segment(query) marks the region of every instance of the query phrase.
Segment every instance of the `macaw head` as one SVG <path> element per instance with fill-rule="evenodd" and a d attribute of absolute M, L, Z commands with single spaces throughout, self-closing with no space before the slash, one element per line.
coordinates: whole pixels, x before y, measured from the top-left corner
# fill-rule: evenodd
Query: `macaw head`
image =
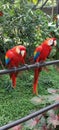
<path fill-rule="evenodd" d="M 26 50 L 24 49 L 22 49 L 18 47 L 16 48 L 16 52 L 22 56 L 23 58 L 25 56 L 26 52 Z"/>
<path fill-rule="evenodd" d="M 57 43 L 56 38 L 49 38 L 48 43 L 46 43 L 50 46 L 56 46 Z"/>

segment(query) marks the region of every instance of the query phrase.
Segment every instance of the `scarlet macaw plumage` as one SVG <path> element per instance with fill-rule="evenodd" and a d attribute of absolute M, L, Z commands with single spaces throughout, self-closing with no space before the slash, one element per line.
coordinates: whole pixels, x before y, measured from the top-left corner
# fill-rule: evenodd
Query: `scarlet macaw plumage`
<path fill-rule="evenodd" d="M 10 69 L 16 67 L 18 67 L 20 63 L 21 64 L 25 64 L 26 50 L 26 48 L 22 45 L 18 45 L 20 46 L 16 46 L 11 49 L 9 49 L 6 53 L 5 58 L 5 62 L 9 70 Z M 13 88 L 17 87 L 16 86 L 16 80 L 18 73 L 19 72 L 12 72 L 11 74 L 10 72 L 10 77 L 12 81 Z"/>
<path fill-rule="evenodd" d="M 46 40 L 40 45 L 35 49 L 34 54 L 34 62 L 44 62 L 49 55 L 52 49 L 52 46 L 56 46 L 56 38 L 49 38 Z M 41 72 L 42 68 L 42 67 L 38 68 L 35 68 L 34 73 L 34 78 L 33 89 L 33 93 L 37 95 L 38 95 L 37 84 L 38 86 L 38 81 L 39 73 Z"/>

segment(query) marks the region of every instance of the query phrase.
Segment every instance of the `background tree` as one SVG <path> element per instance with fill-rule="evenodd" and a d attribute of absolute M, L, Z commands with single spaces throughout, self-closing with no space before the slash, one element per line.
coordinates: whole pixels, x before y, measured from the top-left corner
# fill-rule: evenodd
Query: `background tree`
<path fill-rule="evenodd" d="M 26 1 L 22 0 L 9 0 L 11 1 L 7 0 L 7 1 L 5 0 L 0 2 L 0 7 L 3 13 L 3 15 L 0 20 L 0 27 L 1 41 L 0 39 L 1 44 L 0 45 L 4 52 L 3 55 L 3 63 L 4 61 L 4 56 L 6 52 L 6 50 L 7 50 L 12 47 L 18 44 L 22 44 L 26 46 L 27 48 L 27 53 L 28 58 L 33 55 L 33 51 L 34 47 L 41 43 L 44 39 L 48 37 L 48 36 L 51 37 L 50 33 L 48 29 L 48 23 L 50 19 L 49 16 L 44 13 L 39 9 L 33 9 L 34 4 L 33 3 L 32 1 L 24 0 Z M 36 4 L 37 4 L 41 1 L 37 1 Z"/>
<path fill-rule="evenodd" d="M 3 48 L 4 52 L 5 55 L 6 50 L 12 47 L 17 44 L 23 44 L 29 48 L 28 51 L 28 55 L 31 55 L 33 51 L 34 50 L 30 51 L 31 49 L 32 48 L 33 48 L 35 44 L 38 44 L 46 38 L 48 33 L 47 32 L 47 27 L 46 29 L 48 21 L 46 15 L 42 12 L 39 10 L 32 10 L 32 5 L 33 7 L 32 3 L 31 3 L 26 0 L 25 1 L 24 3 L 24 0 L 17 0 L 19 1 L 13 0 L 9 1 L 9 0 L 7 1 L 2 1 L 0 2 L 2 13 L 3 11 L 3 17 L 1 17 L 1 23 L 0 27 L 1 33 L 1 44 Z M 46 34 L 44 33 L 46 30 Z"/>

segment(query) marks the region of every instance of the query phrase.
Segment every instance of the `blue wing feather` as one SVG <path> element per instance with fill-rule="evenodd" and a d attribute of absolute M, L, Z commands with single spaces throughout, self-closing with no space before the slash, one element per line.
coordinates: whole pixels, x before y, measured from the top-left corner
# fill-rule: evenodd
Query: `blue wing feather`
<path fill-rule="evenodd" d="M 40 56 L 40 52 L 34 52 L 34 61 L 36 61 L 36 59 Z"/>
<path fill-rule="evenodd" d="M 6 65 L 10 63 L 10 59 L 9 58 L 5 58 L 5 61 Z"/>

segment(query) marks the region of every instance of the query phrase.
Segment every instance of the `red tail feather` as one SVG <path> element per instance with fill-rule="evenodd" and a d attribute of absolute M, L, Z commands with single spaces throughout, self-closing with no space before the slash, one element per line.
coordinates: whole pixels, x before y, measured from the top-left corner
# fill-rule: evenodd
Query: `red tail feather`
<path fill-rule="evenodd" d="M 17 87 L 16 86 L 16 74 L 12 74 L 10 75 L 12 82 L 13 88 Z"/>
<path fill-rule="evenodd" d="M 33 93 L 36 93 L 37 90 L 38 80 L 40 70 L 37 68 L 36 67 L 34 74 L 34 82 L 33 89 Z"/>
<path fill-rule="evenodd" d="M 38 80 L 39 74 L 42 69 L 43 68 L 38 68 L 40 69 L 36 68 L 34 72 L 34 82 L 33 89 L 33 93 L 36 94 L 38 93 L 37 88 L 38 84 Z"/>

